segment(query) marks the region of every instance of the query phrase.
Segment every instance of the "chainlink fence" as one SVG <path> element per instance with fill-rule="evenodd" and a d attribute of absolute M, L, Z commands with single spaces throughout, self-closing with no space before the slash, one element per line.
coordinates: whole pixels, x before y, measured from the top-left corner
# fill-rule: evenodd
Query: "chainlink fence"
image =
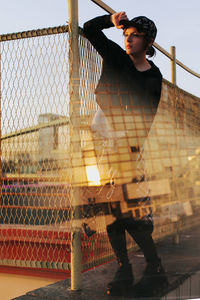
<path fill-rule="evenodd" d="M 82 269 L 86 270 L 114 258 L 106 231 L 106 226 L 114 221 L 116 217 L 132 215 L 136 218 L 141 218 L 153 211 L 153 216 L 155 225 L 154 238 L 160 239 L 170 234 L 177 235 L 179 231 L 199 223 L 200 189 L 199 169 L 200 165 L 199 111 L 200 107 L 200 99 L 181 90 L 164 80 L 160 105 L 153 121 L 151 107 L 134 106 L 129 94 L 117 95 L 104 94 L 106 115 L 98 108 L 94 92 L 101 74 L 102 59 L 87 40 L 80 33 L 79 42 L 80 66 L 79 70 L 80 82 L 79 89 L 80 107 L 78 116 L 79 120 L 80 153 L 72 157 L 73 123 L 70 119 L 69 62 L 69 49 L 68 26 L 1 36 L 1 172 L 0 265 L 58 270 L 70 273 L 71 233 L 71 216 L 80 216 L 74 221 L 81 225 Z M 78 207 L 72 207 L 71 190 L 78 191 L 79 203 Z M 137 247 L 127 235 L 128 246 L 130 250 Z M 72 168 L 75 175 L 71 176 Z"/>

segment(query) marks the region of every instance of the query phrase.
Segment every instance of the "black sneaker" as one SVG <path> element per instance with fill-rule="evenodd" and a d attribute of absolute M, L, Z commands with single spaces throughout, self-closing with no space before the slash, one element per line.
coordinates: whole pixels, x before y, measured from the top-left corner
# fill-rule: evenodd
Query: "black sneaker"
<path fill-rule="evenodd" d="M 145 297 L 160 296 L 168 286 L 168 281 L 163 266 L 162 267 L 160 260 L 159 262 L 153 263 L 149 263 L 143 273 L 143 277 L 141 279 L 134 287 L 134 293 L 136 296 Z"/>
<path fill-rule="evenodd" d="M 119 295 L 123 290 L 125 288 L 132 285 L 134 280 L 131 263 L 126 265 L 124 265 L 120 266 L 115 275 L 113 281 L 110 282 L 107 287 L 107 294 L 110 295 Z"/>

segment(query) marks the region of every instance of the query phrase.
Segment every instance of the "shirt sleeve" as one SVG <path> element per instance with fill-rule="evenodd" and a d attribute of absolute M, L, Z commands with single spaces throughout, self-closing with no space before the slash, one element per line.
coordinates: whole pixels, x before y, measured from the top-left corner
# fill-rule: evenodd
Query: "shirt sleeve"
<path fill-rule="evenodd" d="M 101 56 L 105 60 L 110 63 L 115 62 L 115 63 L 119 62 L 120 55 L 124 55 L 124 50 L 118 45 L 114 42 L 107 38 L 105 34 L 101 31 L 107 28 L 114 27 L 113 23 L 111 22 L 110 15 L 105 15 L 103 16 L 97 17 L 85 23 L 83 27 L 83 32 L 85 36 L 90 42 Z"/>

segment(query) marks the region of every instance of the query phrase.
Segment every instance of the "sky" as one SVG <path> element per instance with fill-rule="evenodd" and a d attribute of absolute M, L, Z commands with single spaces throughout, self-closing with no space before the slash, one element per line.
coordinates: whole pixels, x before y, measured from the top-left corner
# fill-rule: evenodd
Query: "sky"
<path fill-rule="evenodd" d="M 170 46 L 176 46 L 176 58 L 196 72 L 200 74 L 200 62 L 199 57 L 200 41 L 199 37 L 200 31 L 200 17 L 199 19 L 200 4 L 200 0 L 138 0 L 125 0 L 121 1 L 115 0 L 105 0 L 104 2 L 116 11 L 125 11 L 130 19 L 136 16 L 144 15 L 155 21 L 158 31 L 156 42 L 170 53 Z M 4 34 L 61 25 L 65 25 L 68 20 L 68 0 L 0 0 L 0 34 Z M 199 97 L 200 97 L 200 79 L 195 77 L 178 67 L 177 68 L 177 85 L 181 88 Z M 106 12 L 97 6 L 90 0 L 79 0 L 79 23 L 82 28 L 84 22 L 96 16 L 106 14 Z M 160 69 L 165 79 L 171 81 L 171 71 L 170 60 L 157 51 L 157 55 L 153 60 Z M 104 31 L 108 37 L 112 39 L 123 47 L 123 39 L 121 30 L 113 29 L 108 29 Z"/>

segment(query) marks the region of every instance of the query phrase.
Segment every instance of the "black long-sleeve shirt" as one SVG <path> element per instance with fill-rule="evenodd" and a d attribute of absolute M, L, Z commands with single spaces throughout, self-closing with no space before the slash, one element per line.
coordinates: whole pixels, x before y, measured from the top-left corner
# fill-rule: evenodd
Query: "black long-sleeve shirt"
<path fill-rule="evenodd" d="M 150 60 L 147 60 L 151 66 L 151 68 L 145 71 L 138 71 L 128 54 L 117 44 L 106 37 L 102 30 L 114 26 L 110 19 L 110 15 L 106 15 L 97 17 L 85 23 L 83 29 L 84 34 L 98 52 L 103 57 L 103 67 L 102 74 L 95 92 L 97 96 L 97 102 L 103 110 L 106 105 L 123 105 L 132 107 L 137 106 L 147 107 L 147 111 L 150 107 L 154 115 L 159 103 L 161 93 L 162 77 L 161 73 L 157 66 Z"/>

